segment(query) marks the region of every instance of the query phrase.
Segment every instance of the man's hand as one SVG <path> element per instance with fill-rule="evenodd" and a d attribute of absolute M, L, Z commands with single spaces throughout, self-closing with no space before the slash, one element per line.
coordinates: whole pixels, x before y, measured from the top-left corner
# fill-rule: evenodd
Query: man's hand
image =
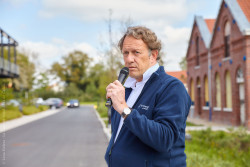
<path fill-rule="evenodd" d="M 106 98 L 111 98 L 114 110 L 115 109 L 120 114 L 122 113 L 124 108 L 127 107 L 128 107 L 125 100 L 125 89 L 121 83 L 118 80 L 114 81 L 115 82 L 109 84 L 106 88 L 107 94 L 106 93 Z"/>

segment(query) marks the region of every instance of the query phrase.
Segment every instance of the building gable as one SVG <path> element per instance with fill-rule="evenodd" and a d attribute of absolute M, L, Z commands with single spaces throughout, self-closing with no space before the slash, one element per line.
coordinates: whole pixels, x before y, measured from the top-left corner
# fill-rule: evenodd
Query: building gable
<path fill-rule="evenodd" d="M 231 31 L 235 32 L 234 33 L 234 36 L 239 37 L 239 36 L 250 35 L 250 24 L 247 17 L 246 16 L 238 3 L 240 1 L 242 6 L 244 5 L 243 1 L 250 5 L 249 2 L 245 2 L 249 0 L 223 0 L 221 4 L 219 12 L 217 16 L 216 22 L 214 28 L 210 46 L 211 49 L 215 48 L 215 46 L 219 46 L 224 44 L 223 40 L 224 36 L 224 33 L 225 25 L 227 21 L 230 23 L 231 27 Z M 250 14 L 246 8 L 249 6 L 244 6 L 243 9 L 244 9 L 246 14 Z"/>
<path fill-rule="evenodd" d="M 195 16 L 194 22 L 193 25 L 192 32 L 190 38 L 187 52 L 186 57 L 191 57 L 195 56 L 196 45 L 196 41 L 197 37 L 200 39 L 199 42 L 200 51 L 201 53 L 206 51 L 209 45 L 211 36 L 210 31 L 208 27 L 208 25 L 205 21 L 201 16 Z"/>
<path fill-rule="evenodd" d="M 227 5 L 230 10 L 237 23 L 242 34 L 243 35 L 250 35 L 250 21 L 249 23 L 250 17 L 249 19 L 250 15 L 249 8 L 250 10 L 250 4 L 249 0 L 223 0 L 225 1 L 225 5 L 226 7 Z"/>
<path fill-rule="evenodd" d="M 227 24 L 228 24 L 230 36 L 230 41 L 232 41 L 241 36 L 242 36 L 243 32 L 240 29 L 239 23 L 241 19 L 233 16 L 232 11 L 229 6 L 226 2 L 222 1 L 222 3 L 218 14 L 214 28 L 212 37 L 210 45 L 211 50 L 216 49 L 214 48 L 220 47 L 224 45 L 224 37 L 227 30 L 226 25 Z M 234 1 L 236 0 L 232 0 Z"/>

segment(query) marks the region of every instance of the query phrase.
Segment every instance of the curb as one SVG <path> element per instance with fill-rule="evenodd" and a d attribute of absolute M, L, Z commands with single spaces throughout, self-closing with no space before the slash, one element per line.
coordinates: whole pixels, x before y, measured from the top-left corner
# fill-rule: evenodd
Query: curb
<path fill-rule="evenodd" d="M 101 124 L 106 137 L 108 141 L 110 140 L 111 136 L 111 130 L 110 129 L 106 127 L 106 125 L 103 120 L 100 116 L 98 112 L 97 111 L 93 105 L 93 109 L 98 119 Z"/>

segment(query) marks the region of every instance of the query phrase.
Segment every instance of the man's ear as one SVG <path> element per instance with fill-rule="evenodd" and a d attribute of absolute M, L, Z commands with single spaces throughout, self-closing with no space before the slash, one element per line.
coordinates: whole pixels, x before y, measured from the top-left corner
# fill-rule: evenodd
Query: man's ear
<path fill-rule="evenodd" d="M 158 50 L 152 50 L 151 53 L 151 58 L 154 58 L 152 59 L 156 61 L 158 56 Z"/>

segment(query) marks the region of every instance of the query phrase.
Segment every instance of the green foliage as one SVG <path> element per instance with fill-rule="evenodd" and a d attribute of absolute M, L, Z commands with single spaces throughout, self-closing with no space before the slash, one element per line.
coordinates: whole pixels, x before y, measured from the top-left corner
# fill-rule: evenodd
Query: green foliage
<path fill-rule="evenodd" d="M 186 142 L 186 151 L 187 157 L 187 166 L 196 167 L 201 167 L 199 166 L 208 167 L 245 167 L 249 167 L 250 161 L 249 156 L 250 158 L 250 135 L 248 135 L 244 129 L 235 130 L 228 133 L 221 131 L 213 131 L 210 129 L 199 131 L 193 131 L 189 132 L 192 136 L 192 140 Z"/>
<path fill-rule="evenodd" d="M 17 118 L 22 117 L 22 115 L 29 115 L 34 114 L 39 112 L 48 110 L 48 106 L 40 106 L 37 108 L 34 106 L 23 106 L 23 112 L 20 112 L 18 107 L 10 106 L 6 106 L 6 108 L 2 107 L 0 107 L 0 122 L 4 122 L 5 121 Z"/>
<path fill-rule="evenodd" d="M 3 84 L 0 90 L 1 90 L 0 95 L 0 104 L 2 102 L 6 102 L 13 98 L 13 89 L 11 88 L 5 87 L 5 82 L 2 81 L 2 85 Z"/>
<path fill-rule="evenodd" d="M 56 75 L 63 81 L 65 81 L 68 86 L 70 83 L 74 83 L 80 89 L 84 91 L 85 90 L 88 83 L 87 80 L 87 69 L 89 68 L 89 64 L 91 60 L 92 59 L 88 57 L 88 55 L 80 51 L 74 51 L 68 55 L 63 57 L 63 62 L 62 64 L 58 63 L 54 63 L 52 66 L 51 72 Z"/>
<path fill-rule="evenodd" d="M 195 124 L 190 122 L 186 122 L 186 126 L 202 126 L 204 125 Z"/>
<path fill-rule="evenodd" d="M 16 118 L 18 118 L 22 116 L 22 115 L 18 109 L 17 107 L 9 107 L 5 109 L 6 108 L 0 107 L 0 122 L 2 122 Z"/>
<path fill-rule="evenodd" d="M 187 70 L 187 64 L 186 57 L 184 56 L 179 63 L 180 66 L 182 70 Z"/>
<path fill-rule="evenodd" d="M 53 91 L 49 89 L 44 90 L 40 89 L 38 91 L 37 89 L 34 93 L 34 96 L 37 97 L 41 97 L 45 100 L 51 97 L 61 97 L 62 96 L 61 93 L 58 93 Z"/>
<path fill-rule="evenodd" d="M 41 111 L 45 111 L 49 109 L 49 106 L 39 105 L 38 108 L 40 111 L 41 113 Z"/>
<path fill-rule="evenodd" d="M 23 115 L 29 115 L 37 113 L 43 111 L 42 109 L 45 109 L 45 107 L 40 107 L 36 108 L 35 106 L 23 106 Z M 47 107 L 46 109 L 48 109 Z"/>
<path fill-rule="evenodd" d="M 99 103 L 99 105 L 97 106 L 97 110 L 101 118 L 109 117 L 108 116 L 108 110 L 106 106 L 105 107 L 105 102 L 103 102 Z"/>
<path fill-rule="evenodd" d="M 42 91 L 46 91 L 44 90 L 48 89 L 49 85 L 49 80 L 48 75 L 50 75 L 46 72 L 42 72 L 39 74 L 40 78 L 36 80 L 36 83 L 34 85 L 39 88 L 36 90 L 39 91 L 39 90 Z"/>
<path fill-rule="evenodd" d="M 86 91 L 85 101 L 97 101 L 98 99 L 97 89 L 93 82 L 89 83 L 91 84 L 88 84 L 85 93 Z"/>
<path fill-rule="evenodd" d="M 17 91 L 27 90 L 28 91 L 32 89 L 34 78 L 33 76 L 35 72 L 35 64 L 30 61 L 28 56 L 23 53 L 19 53 L 18 51 L 17 56 L 17 63 L 19 67 L 19 78 L 17 78 L 13 80 L 14 84 L 13 88 Z"/>

